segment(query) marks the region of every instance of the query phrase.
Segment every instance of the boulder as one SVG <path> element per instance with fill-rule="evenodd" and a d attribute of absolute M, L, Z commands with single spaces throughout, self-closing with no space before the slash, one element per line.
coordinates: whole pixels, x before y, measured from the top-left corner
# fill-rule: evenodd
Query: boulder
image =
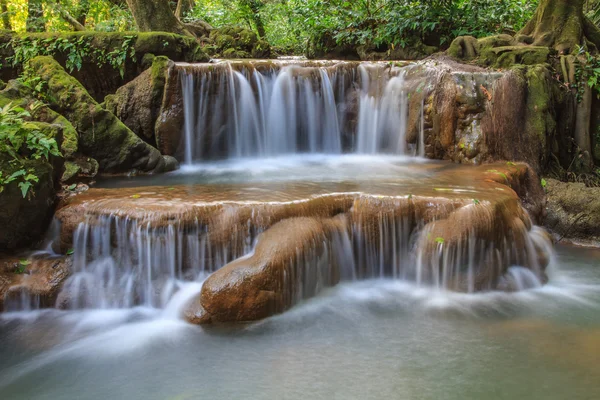
<path fill-rule="evenodd" d="M 51 156 L 49 162 L 44 159 L 34 160 L 23 159 L 16 163 L 8 154 L 0 153 L 0 171 L 4 179 L 16 172 L 22 170 L 27 175 L 34 175 L 37 181 L 30 180 L 31 186 L 24 195 L 19 183 L 25 183 L 19 178 L 3 186 L 0 192 L 0 237 L 0 250 L 11 251 L 24 246 L 28 246 L 40 240 L 51 220 L 56 203 L 55 195 L 63 168 L 63 158 Z M 35 129 L 41 132 L 47 137 L 55 139 L 60 146 L 62 139 L 62 129 L 60 125 L 53 125 L 36 122 L 31 122 L 26 125 L 26 129 Z"/>
<path fill-rule="evenodd" d="M 64 282 L 71 273 L 72 265 L 72 258 L 67 256 L 37 255 L 20 259 L 16 257 L 0 257 L 0 310 L 4 309 L 5 311 L 54 306 L 57 295 Z"/>
<path fill-rule="evenodd" d="M 546 187 L 548 200 L 547 207 L 547 217 L 545 223 L 546 227 L 553 233 L 557 239 L 583 244 L 600 245 L 600 188 L 587 187 L 582 183 L 573 183 L 561 182 L 554 179 L 547 179 Z"/>
<path fill-rule="evenodd" d="M 130 129 L 145 141 L 153 146 L 157 145 L 155 134 L 155 127 L 163 101 L 168 70 L 172 62 L 163 56 L 153 58 L 152 66 L 132 81 L 117 90 L 116 94 L 107 96 L 104 104 L 106 109 L 114 114 Z"/>
<path fill-rule="evenodd" d="M 146 173 L 164 172 L 167 164 L 158 150 L 144 142 L 129 129 L 112 113 L 102 108 L 76 79 L 68 74 L 52 57 L 40 56 L 31 60 L 30 65 L 34 72 L 47 83 L 47 97 L 51 108 L 65 117 L 75 126 L 79 134 L 79 147 L 81 152 L 97 160 L 101 172 L 108 173 L 123 173 L 133 170 Z"/>
<path fill-rule="evenodd" d="M 217 57 L 228 58 L 269 58 L 271 55 L 271 47 L 267 42 L 259 38 L 252 30 L 243 27 L 228 26 L 211 30 L 209 36 L 209 42 L 212 43 L 206 47 Z"/>
<path fill-rule="evenodd" d="M 149 67 L 147 55 L 165 56 L 174 61 L 191 62 L 207 62 L 209 58 L 198 41 L 191 37 L 164 32 L 87 32 L 10 33 L 0 34 L 0 59 L 10 59 L 15 56 L 14 47 L 21 46 L 37 49 L 59 48 L 50 54 L 39 50 L 27 54 L 13 63 L 3 63 L 0 67 L 0 78 L 5 80 L 14 79 L 21 73 L 23 65 L 31 58 L 39 54 L 52 55 L 64 68 L 71 53 L 60 48 L 79 48 L 80 63 L 70 73 L 79 80 L 94 99 L 100 101 L 126 83 L 132 80 Z M 125 62 L 119 67 L 108 62 L 110 52 L 119 56 L 122 51 L 125 56 Z M 71 44 L 71 46 L 55 46 L 58 42 Z"/>

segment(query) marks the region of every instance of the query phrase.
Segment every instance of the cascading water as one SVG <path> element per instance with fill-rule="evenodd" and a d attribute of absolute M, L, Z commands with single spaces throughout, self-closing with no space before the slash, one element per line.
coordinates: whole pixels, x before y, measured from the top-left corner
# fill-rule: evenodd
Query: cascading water
<path fill-rule="evenodd" d="M 201 190 L 202 194 L 194 197 L 195 181 L 174 193 L 175 187 L 128 192 L 123 202 L 138 201 L 121 210 L 120 202 L 105 209 L 93 198 L 94 210 L 85 210 L 84 218 L 72 232 L 73 274 L 64 285 L 55 305 L 62 308 L 129 308 L 139 305 L 163 308 L 185 283 L 199 281 L 231 262 L 250 257 L 261 234 L 283 219 L 313 214 L 293 209 L 321 194 L 340 194 L 358 199 L 365 194 L 365 204 L 335 208 L 335 212 L 349 216 L 345 228 L 310 241 L 310 246 L 291 255 L 288 276 L 290 305 L 340 281 L 388 278 L 407 280 L 422 286 L 471 292 L 498 288 L 496 283 L 509 265 L 525 265 L 539 278 L 544 273 L 536 258 L 539 252 L 552 253 L 530 229 L 507 230 L 499 236 L 481 237 L 475 231 L 448 246 L 442 238 L 431 237 L 428 223 L 449 215 L 455 204 L 435 218 L 416 211 L 416 205 L 404 198 L 396 204 L 395 196 L 422 190 L 426 194 L 419 206 L 436 214 L 439 181 L 425 184 L 423 173 L 406 185 L 401 179 L 410 169 L 398 169 L 407 161 L 380 161 L 390 155 L 425 155 L 425 99 L 435 75 L 422 65 L 397 66 L 385 63 L 262 63 L 222 62 L 211 64 L 177 64 L 174 68 L 182 90 L 184 127 L 179 151 L 187 165 L 201 162 L 202 169 L 215 159 L 253 159 L 268 175 L 248 183 L 248 177 L 259 174 L 244 164 L 243 184 L 227 188 L 223 185 Z M 265 157 L 288 156 L 297 153 L 313 155 L 323 153 L 343 160 L 343 153 L 355 153 L 359 163 L 334 165 L 335 172 L 311 158 L 286 170 L 264 168 Z M 534 286 L 531 278 L 512 269 L 509 280 L 520 287 Z M 288 182 L 304 182 L 303 195 L 296 199 L 286 193 Z M 192 217 L 205 204 L 221 207 L 209 219 Z M 213 201 L 215 192 L 234 192 L 234 200 Z M 257 193 L 263 193 L 250 209 L 242 212 L 238 209 Z M 476 271 L 480 265 L 490 265 L 492 272 L 481 275 Z M 24 296 L 21 309 L 31 308 L 32 301 Z M 167 204 L 160 206 L 164 193 L 172 193 Z M 268 201 L 268 194 L 280 192 L 280 196 Z M 468 184 L 457 192 L 474 191 Z M 491 188 L 493 199 L 501 188 Z M 139 202 L 147 197 L 148 210 Z M 279 172 L 275 185 L 269 184 Z M 367 189 L 375 181 L 379 186 Z M 290 184 L 291 193 L 298 187 Z M 224 177 L 232 179 L 230 170 Z M 211 165 L 218 170 L 219 162 Z"/>
<path fill-rule="evenodd" d="M 186 164 L 219 158 L 261 157 L 300 153 L 320 153 L 331 154 L 352 153 L 375 154 L 379 153 L 406 154 L 408 149 L 406 141 L 409 96 L 411 91 L 404 79 L 405 69 L 383 64 L 344 63 L 317 65 L 310 63 L 291 65 L 284 63 L 240 63 L 220 62 L 215 64 L 177 65 L 183 94 L 184 126 L 181 154 Z M 424 141 L 411 145 L 420 155 L 424 155 Z"/>

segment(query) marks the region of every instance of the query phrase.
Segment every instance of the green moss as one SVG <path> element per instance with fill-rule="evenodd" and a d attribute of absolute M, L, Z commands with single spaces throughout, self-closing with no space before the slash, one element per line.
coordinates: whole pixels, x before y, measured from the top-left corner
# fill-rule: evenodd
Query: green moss
<path fill-rule="evenodd" d="M 102 170 L 108 172 L 118 172 L 125 171 L 135 168 L 144 171 L 151 171 L 160 166 L 161 157 L 157 150 L 148 145 L 139 138 L 111 113 L 100 106 L 77 80 L 68 74 L 64 70 L 52 57 L 40 56 L 31 60 L 30 65 L 34 72 L 47 82 L 48 92 L 51 96 L 50 106 L 70 120 L 80 133 L 80 150 L 85 154 L 98 160 Z"/>
<path fill-rule="evenodd" d="M 61 180 L 63 182 L 68 182 L 75 178 L 79 173 L 81 169 L 76 163 L 70 161 L 65 163 L 64 170 Z"/>
<path fill-rule="evenodd" d="M 0 108 L 9 103 L 17 104 L 26 109 L 35 102 L 37 105 L 32 113 L 32 120 L 55 125 L 59 125 L 62 129 L 62 143 L 60 146 L 61 152 L 66 159 L 71 158 L 78 150 L 78 134 L 76 130 L 70 122 L 66 118 L 45 105 L 40 105 L 41 103 L 34 99 L 34 95 L 30 89 L 18 81 L 12 80 L 4 90 L 0 92 Z"/>
<path fill-rule="evenodd" d="M 556 123 L 552 117 L 553 112 L 552 89 L 550 85 L 551 79 L 551 75 L 547 67 L 543 65 L 537 65 L 532 67 L 527 68 L 524 75 L 527 82 L 528 93 L 527 100 L 527 124 L 526 128 L 529 132 L 538 136 L 543 147 L 546 147 L 547 136 L 556 130 Z"/>
<path fill-rule="evenodd" d="M 482 49 L 479 61 L 482 64 L 496 68 L 509 68 L 516 64 L 530 65 L 543 64 L 548 62 L 551 50 L 547 47 L 533 46 L 506 46 L 502 47 L 497 47 Z"/>

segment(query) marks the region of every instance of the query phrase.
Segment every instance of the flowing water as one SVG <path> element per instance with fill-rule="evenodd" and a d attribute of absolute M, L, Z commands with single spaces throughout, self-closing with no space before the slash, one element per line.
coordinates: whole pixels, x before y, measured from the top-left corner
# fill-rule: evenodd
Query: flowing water
<path fill-rule="evenodd" d="M 517 399 L 572 400 L 597 399 L 600 395 L 600 379 L 597 366 L 600 355 L 600 274 L 598 267 L 599 251 L 559 248 L 559 259 L 552 265 L 549 285 L 518 293 L 456 294 L 427 290 L 401 281 L 379 280 L 344 284 L 325 292 L 282 315 L 254 325 L 207 329 L 191 326 L 177 319 L 175 310 L 201 287 L 198 283 L 186 284 L 164 309 L 144 308 L 72 312 L 52 311 L 4 315 L 0 321 L 0 398 L 7 399 L 242 399 Z"/>
<path fill-rule="evenodd" d="M 4 303 L 8 311 L 0 316 L 0 399 L 465 399 L 600 399 L 600 312 L 600 272 L 596 267 L 600 252 L 561 247 L 556 255 L 540 227 L 522 228 L 496 241 L 471 235 L 449 251 L 441 242 L 431 255 L 420 245 L 428 233 L 428 221 L 411 221 L 395 210 L 413 197 L 425 199 L 426 209 L 445 215 L 467 199 L 468 205 L 511 203 L 504 189 L 492 184 L 474 184 L 469 168 L 425 160 L 424 99 L 436 75 L 426 67 L 368 63 L 258 63 L 177 64 L 185 117 L 179 147 L 182 170 L 167 175 L 99 181 L 95 189 L 77 198 L 86 205 L 84 218 L 73 230 L 73 272 L 58 297 L 55 309 L 39 310 L 40 301 L 26 296 Z M 207 276 L 232 261 L 252 257 L 260 234 L 271 228 L 273 215 L 337 197 L 352 196 L 353 207 L 340 208 L 345 228 L 324 240 L 322 252 L 297 253 L 301 290 L 289 311 L 254 324 L 197 327 L 184 321 L 182 315 L 190 301 L 197 297 Z M 498 286 L 514 292 L 493 291 L 497 286 L 476 286 L 474 269 L 491 261 L 507 268 Z M 42 253 L 53 253 L 61 231 L 52 230 Z M 332 288 L 321 276 L 330 275 L 334 265 L 342 283 Z M 538 256 L 549 257 L 546 284 Z M 466 276 L 462 293 L 452 292 L 454 281 Z"/>

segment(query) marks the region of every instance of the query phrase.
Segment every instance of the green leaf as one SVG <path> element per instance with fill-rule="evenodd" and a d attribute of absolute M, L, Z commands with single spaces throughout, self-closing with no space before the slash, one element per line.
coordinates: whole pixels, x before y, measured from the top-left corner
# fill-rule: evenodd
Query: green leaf
<path fill-rule="evenodd" d="M 69 256 L 74 254 L 74 250 L 75 249 L 71 248 L 67 250 L 66 255 L 70 255 Z"/>
<path fill-rule="evenodd" d="M 68 186 L 68 190 L 73 191 L 77 186 L 77 184 L 70 184 L 72 185 Z"/>
<path fill-rule="evenodd" d="M 18 186 L 21 190 L 21 192 L 24 199 L 27 195 L 32 185 L 30 182 L 20 182 L 18 185 Z"/>
<path fill-rule="evenodd" d="M 543 177 L 541 180 L 541 186 L 544 188 L 548 187 L 547 186 L 547 182 Z"/>
<path fill-rule="evenodd" d="M 443 245 L 445 241 L 444 238 L 440 237 L 437 237 L 435 240 L 437 243 Z"/>

